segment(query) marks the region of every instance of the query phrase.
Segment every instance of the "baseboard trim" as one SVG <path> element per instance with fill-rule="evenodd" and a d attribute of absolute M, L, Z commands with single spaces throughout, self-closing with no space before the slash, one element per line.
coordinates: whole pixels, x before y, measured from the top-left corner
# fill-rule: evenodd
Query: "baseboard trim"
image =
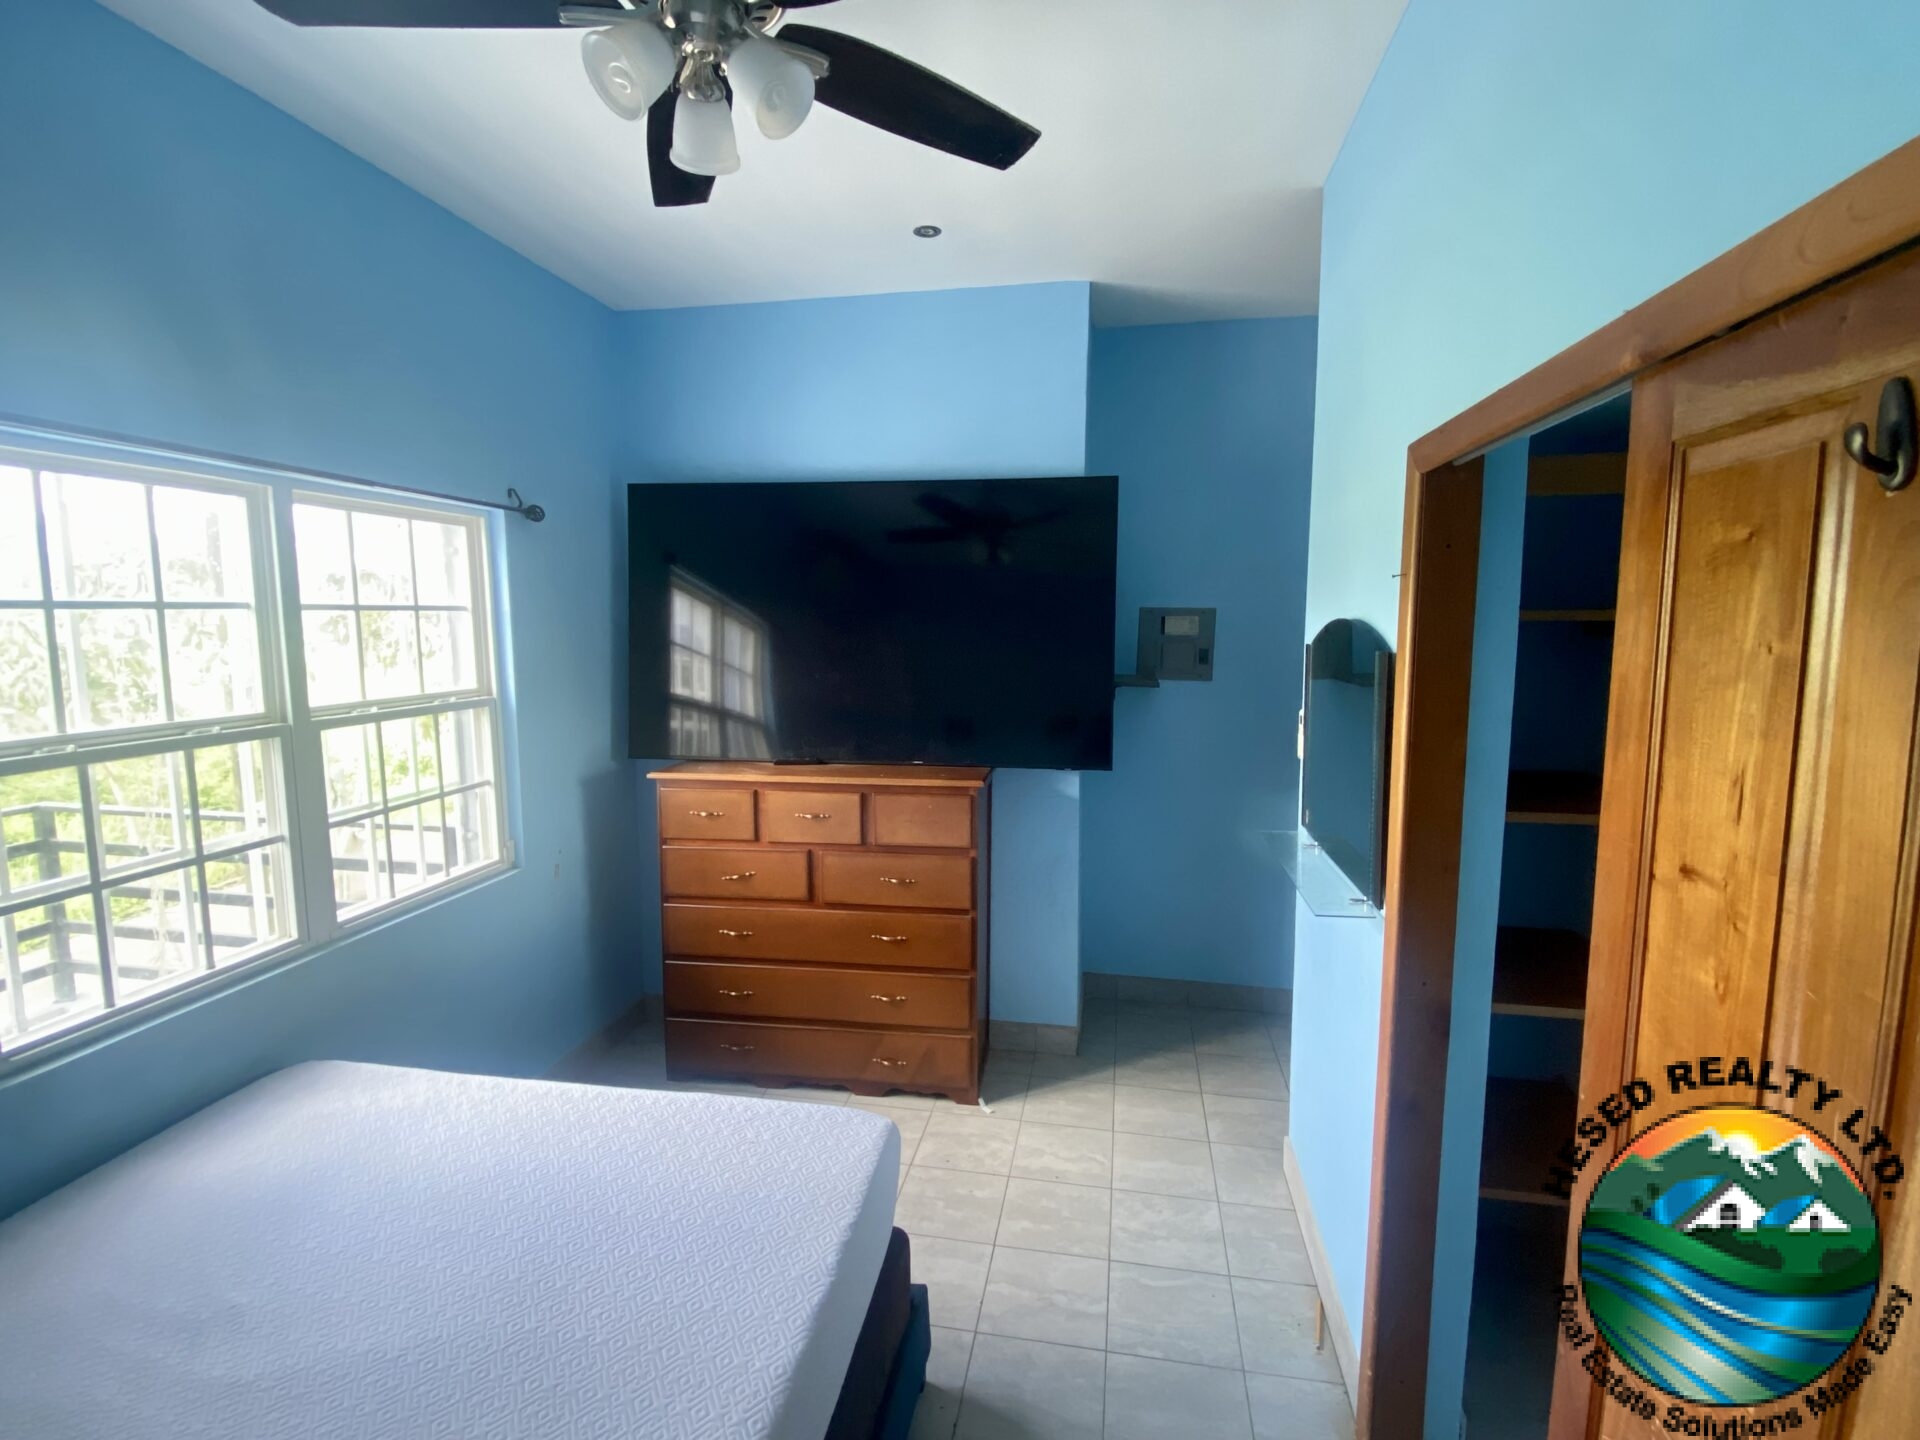
<path fill-rule="evenodd" d="M 1249 1011 L 1281 1015 L 1291 1014 L 1292 990 L 1284 988 L 1132 976 L 1089 971 L 1082 974 L 1082 991 L 1086 999 Z"/>
<path fill-rule="evenodd" d="M 1358 1384 L 1359 1369 L 1352 1331 L 1345 1316 L 1321 1235 L 1300 1170 L 1292 1139 L 1288 1135 L 1283 1144 L 1283 1169 L 1303 1236 L 1311 1268 L 1326 1316 L 1327 1329 L 1351 1404 L 1357 1414 L 1359 1405 Z"/>
<path fill-rule="evenodd" d="M 1078 1026 L 1050 1025 L 989 1019 L 989 1050 L 1071 1056 L 1078 1054 L 1080 1030 Z"/>
<path fill-rule="evenodd" d="M 649 1017 L 661 1014 L 662 997 L 658 995 L 642 995 L 626 1010 L 606 1025 L 591 1034 L 545 1073 L 548 1078 L 564 1077 L 575 1073 L 599 1055 L 612 1048 L 633 1031 L 647 1025 Z"/>

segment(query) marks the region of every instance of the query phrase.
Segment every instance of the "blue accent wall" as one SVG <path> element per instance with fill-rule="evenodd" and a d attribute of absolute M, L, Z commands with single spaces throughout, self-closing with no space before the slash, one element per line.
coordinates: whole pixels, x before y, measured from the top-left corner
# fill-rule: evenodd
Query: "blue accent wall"
<path fill-rule="evenodd" d="M 1395 633 L 1406 449 L 1415 438 L 1920 132 L 1920 88 L 1883 74 L 1843 84 L 1829 67 L 1850 43 L 1883 55 L 1920 53 L 1920 8 L 1860 0 L 1811 7 L 1768 0 L 1544 6 L 1523 0 L 1412 0 L 1326 185 L 1306 634 L 1334 616 L 1354 615 Z M 1361 1324 L 1380 988 L 1380 925 L 1318 919 L 1297 910 L 1291 1120 L 1295 1148 L 1349 1322 Z"/>
<path fill-rule="evenodd" d="M 624 482 L 743 479 L 864 479 L 1076 475 L 1086 472 L 1090 286 L 1074 283 L 635 313 L 618 317 L 619 477 Z M 1000 771 L 994 784 L 991 1014 L 998 1019 L 1064 1025 L 1079 1021 L 1081 776 L 1063 772 Z M 647 927 L 645 969 L 649 990 L 660 988 L 658 927 Z M 651 786 L 642 781 L 637 808 L 647 837 L 657 824 Z"/>
<path fill-rule="evenodd" d="M 1214 680 L 1120 691 L 1116 703 L 1114 770 L 1083 777 L 1080 904 L 1083 968 L 1108 973 L 1278 987 L 1292 982 L 1293 896 L 1271 834 L 1297 824 L 1296 719 L 1301 700 L 1303 606 L 1311 455 L 1315 321 L 1305 318 L 1094 331 L 1089 414 L 1089 465 L 1122 476 L 1115 669 L 1134 670 L 1140 607 L 1192 605 L 1218 608 Z"/>
<path fill-rule="evenodd" d="M 610 468 L 610 312 L 262 101 L 96 5 L 61 3 L 0 6 L 0 412 L 493 498 L 514 484 L 549 508 L 546 524 L 497 523 L 513 605 L 509 655 L 519 758 L 518 871 L 0 1085 L 0 1214 L 6 1214 L 219 1096 L 287 1063 L 322 1055 L 524 1075 L 541 1073 L 639 992 L 631 767 L 623 759 Z"/>

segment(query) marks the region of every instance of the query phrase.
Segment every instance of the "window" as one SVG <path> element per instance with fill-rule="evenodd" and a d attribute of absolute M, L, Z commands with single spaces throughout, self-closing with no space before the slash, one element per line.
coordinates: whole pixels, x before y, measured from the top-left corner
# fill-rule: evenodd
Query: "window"
<path fill-rule="evenodd" d="M 268 484 L 0 452 L 0 1059 L 222 976 L 245 964 L 326 942 L 367 915 L 505 862 L 483 529 L 466 514 L 280 490 Z"/>
<path fill-rule="evenodd" d="M 499 860 L 499 806 L 493 765 L 495 714 L 476 637 L 485 633 L 480 535 L 477 528 L 442 515 L 302 498 L 293 508 L 307 695 L 319 725 L 333 897 L 341 915 L 360 914 Z"/>
<path fill-rule="evenodd" d="M 671 583 L 671 679 L 670 742 L 674 756 L 771 759 L 767 736 L 768 704 L 766 631 L 762 622 L 714 591 L 682 574 Z"/>

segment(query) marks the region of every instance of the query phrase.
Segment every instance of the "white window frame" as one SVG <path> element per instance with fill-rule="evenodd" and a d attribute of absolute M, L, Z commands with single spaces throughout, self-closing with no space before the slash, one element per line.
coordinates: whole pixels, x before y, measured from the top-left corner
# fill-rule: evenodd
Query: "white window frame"
<path fill-rule="evenodd" d="M 247 501 L 262 711 L 212 722 L 177 720 L 0 742 L 0 776 L 68 767 L 78 770 L 90 878 L 78 885 L 46 885 L 45 893 L 92 900 L 104 1008 L 65 1025 L 7 1043 L 0 1051 L 0 1079 L 25 1070 L 46 1058 L 301 958 L 414 910 L 434 905 L 516 868 L 511 819 L 514 803 L 506 746 L 507 697 L 497 675 L 503 628 L 495 609 L 494 568 L 498 562 L 492 527 L 477 509 L 425 499 L 396 503 L 373 491 L 324 485 L 305 477 L 213 461 L 129 458 L 91 442 L 27 443 L 0 432 L 0 466 L 181 487 L 238 496 Z M 108 891 L 151 880 L 183 866 L 178 853 L 108 874 L 99 848 L 90 769 L 110 761 L 252 741 L 276 742 L 279 760 L 266 777 L 284 809 L 292 935 L 285 942 L 116 1004 L 103 902 Z M 388 700 L 309 706 L 293 515 L 295 504 L 392 514 L 461 527 L 468 533 L 475 684 L 464 689 Z M 439 714 L 483 708 L 489 717 L 488 778 L 494 797 L 494 860 L 343 915 L 335 900 L 322 732 L 336 727 Z M 48 628 L 55 725 L 66 723 L 51 619 Z M 43 537 L 41 600 L 0 604 L 54 612 Z M 255 847 L 196 846 L 217 860 Z M 160 635 L 156 664 L 166 665 L 165 635 Z M 45 525 L 36 488 L 36 516 L 43 536 Z M 39 885 L 8 898 L 44 893 Z M 366 608 L 422 609 L 418 604 Z M 163 585 L 155 556 L 155 586 Z"/>

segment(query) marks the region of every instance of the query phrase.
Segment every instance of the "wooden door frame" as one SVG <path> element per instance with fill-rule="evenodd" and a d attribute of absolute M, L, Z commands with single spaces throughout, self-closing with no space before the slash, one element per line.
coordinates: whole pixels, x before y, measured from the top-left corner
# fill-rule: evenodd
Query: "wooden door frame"
<path fill-rule="evenodd" d="M 1480 457 L 1487 449 L 1704 344 L 1757 321 L 1902 249 L 1920 244 L 1920 138 L 1899 148 L 1414 442 L 1409 450 L 1389 811 L 1382 998 L 1357 1430 L 1358 1440 L 1410 1440 L 1423 1434 L 1452 984 L 1480 514 Z"/>

